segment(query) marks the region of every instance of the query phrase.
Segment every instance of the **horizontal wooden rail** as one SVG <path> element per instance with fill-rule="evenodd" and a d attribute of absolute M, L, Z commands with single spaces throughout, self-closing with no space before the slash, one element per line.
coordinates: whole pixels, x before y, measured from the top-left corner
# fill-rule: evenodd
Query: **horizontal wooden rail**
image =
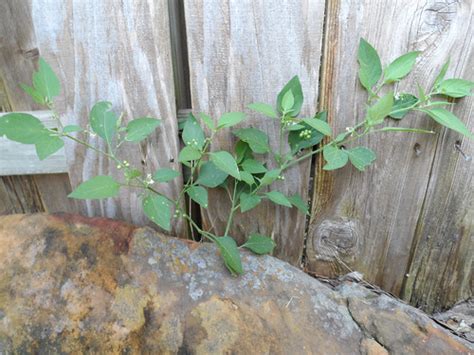
<path fill-rule="evenodd" d="M 5 138 L 0 137 L 0 176 L 21 175 L 46 174 L 63 173 L 68 173 L 66 155 L 64 149 L 62 149 L 48 158 L 42 161 L 38 159 L 34 145 L 26 145 L 11 141 Z M 41 120 L 46 127 L 51 128 L 56 127 L 56 123 L 50 111 L 33 111 L 31 112 L 25 112 L 33 115 Z M 183 109 L 178 112 L 178 119 L 184 119 L 192 111 L 188 109 Z M 9 113 L 0 113 L 1 117 Z"/>

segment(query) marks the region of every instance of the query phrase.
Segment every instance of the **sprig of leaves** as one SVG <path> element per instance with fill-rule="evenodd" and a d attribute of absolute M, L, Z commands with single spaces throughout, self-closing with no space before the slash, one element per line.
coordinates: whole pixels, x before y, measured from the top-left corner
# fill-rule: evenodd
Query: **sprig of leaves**
<path fill-rule="evenodd" d="M 173 218 L 182 218 L 204 238 L 215 243 L 228 270 L 234 275 L 244 273 L 239 248 L 230 234 L 235 213 L 247 213 L 263 203 L 273 203 L 284 208 L 294 208 L 305 214 L 310 214 L 306 198 L 297 194 L 287 195 L 274 188 L 274 182 L 285 179 L 285 173 L 288 168 L 321 152 L 325 163 L 322 170 L 331 171 L 343 168 L 350 162 L 357 170 L 364 171 L 376 161 L 376 154 L 371 148 L 351 144 L 356 140 L 377 132 L 399 132 L 434 133 L 430 130 L 384 125 L 389 119 L 401 121 L 411 112 L 418 111 L 445 127 L 472 139 L 473 135 L 461 120 L 447 108 L 455 103 L 436 99 L 442 97 L 457 99 L 471 95 L 474 83 L 463 79 L 445 78 L 449 67 L 449 60 L 441 69 L 430 91 L 419 86 L 417 93 L 395 92 L 392 85 L 409 75 L 421 53 L 416 51 L 401 55 L 384 67 L 376 50 L 369 42 L 361 38 L 358 49 L 359 81 L 368 94 L 366 115 L 361 122 L 343 132 L 334 133 L 326 111 L 300 117 L 300 113 L 305 110 L 302 86 L 298 76 L 292 77 L 277 95 L 275 106 L 260 101 L 247 106 L 258 115 L 269 118 L 279 127 L 278 150 L 272 149 L 272 139 L 263 131 L 252 126 L 237 127 L 248 118 L 244 112 L 229 112 L 216 119 L 204 113 L 195 116 L 191 114 L 181 123 L 183 145 L 177 160 L 187 168 L 186 178 L 182 189 L 175 200 L 160 193 L 155 185 L 170 182 L 179 177 L 182 172 L 163 166 L 152 172 L 145 172 L 118 158 L 116 154 L 121 144 L 142 142 L 160 126 L 161 120 L 150 117 L 141 117 L 122 124 L 123 115 L 114 113 L 111 102 L 101 101 L 92 107 L 89 117 L 89 129 L 73 125 L 63 127 L 56 112 L 54 116 L 58 121 L 58 129 L 48 129 L 34 116 L 23 113 L 11 113 L 0 118 L 0 135 L 19 143 L 35 145 L 39 159 L 45 159 L 63 147 L 63 139 L 71 139 L 103 155 L 115 163 L 118 170 L 123 172 L 123 183 L 109 176 L 96 176 L 80 184 L 68 197 L 78 199 L 99 199 L 117 197 L 122 187 L 142 188 L 142 205 L 145 215 L 158 226 L 167 231 L 172 230 Z M 204 231 L 184 209 L 186 197 L 204 209 L 209 208 L 209 189 L 222 189 L 226 191 L 231 203 L 225 231 Z M 55 97 L 60 94 L 60 83 L 50 66 L 40 58 L 37 72 L 33 73 L 32 86 L 22 85 L 23 90 L 36 102 L 53 110 Z M 271 254 L 275 247 L 274 239 L 251 231 L 247 241 L 239 246 L 257 254 Z M 232 151 L 211 149 L 215 136 L 223 129 L 231 129 L 236 141 Z M 80 137 L 96 135 L 106 142 L 107 150 L 101 150 Z M 319 146 L 325 137 L 328 143 Z"/>

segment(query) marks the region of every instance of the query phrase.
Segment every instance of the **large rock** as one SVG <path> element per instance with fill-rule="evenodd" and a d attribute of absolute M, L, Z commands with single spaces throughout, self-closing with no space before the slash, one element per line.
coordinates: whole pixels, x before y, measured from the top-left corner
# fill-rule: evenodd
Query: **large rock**
<path fill-rule="evenodd" d="M 91 219 L 68 215 L 38 215 L 0 216 L 0 353 L 158 353 L 307 354 L 311 353 L 334 354 L 468 354 L 472 349 L 471 345 L 442 328 L 421 312 L 382 294 L 376 294 L 355 283 L 346 282 L 335 289 L 272 257 L 258 257 L 242 251 L 245 274 L 238 278 L 231 277 L 224 267 L 213 245 L 196 243 L 165 237 L 147 228 L 137 228 L 120 222 L 99 218 Z"/>

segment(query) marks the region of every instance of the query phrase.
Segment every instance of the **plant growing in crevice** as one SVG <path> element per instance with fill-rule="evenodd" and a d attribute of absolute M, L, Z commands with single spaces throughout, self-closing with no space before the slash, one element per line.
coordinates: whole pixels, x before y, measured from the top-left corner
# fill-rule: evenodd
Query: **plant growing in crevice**
<path fill-rule="evenodd" d="M 472 139 L 472 134 L 454 114 L 445 108 L 455 104 L 454 100 L 436 99 L 446 97 L 455 99 L 470 95 L 474 83 L 463 79 L 444 79 L 449 63 L 444 65 L 430 90 L 426 90 L 419 85 L 417 94 L 390 91 L 390 86 L 409 75 L 420 52 L 410 52 L 396 59 L 384 68 L 376 51 L 367 41 L 361 38 L 358 53 L 360 83 L 368 92 L 366 116 L 359 123 L 338 134 L 333 133 L 326 112 L 319 112 L 311 116 L 299 117 L 303 102 L 303 93 L 298 76 L 293 77 L 278 94 L 275 107 L 266 103 L 252 103 L 247 108 L 275 122 L 279 129 L 276 153 L 270 149 L 270 139 L 264 131 L 252 127 L 235 128 L 248 117 L 244 112 L 227 112 L 215 120 L 205 113 L 191 114 L 183 123 L 182 137 L 184 146 L 179 153 L 178 161 L 189 169 L 189 175 L 176 198 L 162 194 L 156 188 L 157 184 L 169 183 L 181 173 L 167 167 L 161 167 L 150 175 L 118 157 L 118 148 L 124 144 L 140 142 L 160 126 L 160 120 L 149 117 L 140 117 L 123 124 L 122 116 L 117 115 L 109 102 L 98 102 L 91 108 L 88 128 L 71 125 L 64 126 L 54 108 L 54 98 L 60 94 L 60 82 L 46 61 L 40 58 L 38 71 L 33 75 L 33 86 L 22 85 L 23 90 L 36 102 L 51 110 L 58 124 L 57 129 L 48 129 L 35 117 L 26 113 L 10 113 L 0 118 L 0 136 L 25 144 L 34 144 L 39 158 L 45 159 L 63 147 L 65 139 L 70 139 L 109 158 L 124 175 L 120 182 L 110 176 L 97 176 L 80 184 L 68 197 L 79 199 L 99 199 L 115 197 L 123 186 L 141 189 L 143 210 L 146 216 L 164 230 L 170 231 L 174 219 L 183 219 L 205 239 L 216 243 L 226 266 L 233 275 L 243 273 L 238 244 L 229 234 L 236 213 L 247 213 L 265 200 L 289 208 L 297 208 L 301 213 L 309 214 L 307 203 L 300 195 L 287 196 L 273 188 L 273 182 L 284 179 L 287 169 L 321 152 L 325 162 L 323 169 L 328 171 L 342 168 L 350 162 L 356 169 L 363 171 L 376 160 L 376 154 L 369 147 L 348 145 L 363 137 L 378 132 L 409 132 L 434 134 L 431 130 L 386 125 L 388 119 L 401 120 L 412 111 L 422 112 L 440 124 Z M 211 232 L 202 229 L 184 207 L 186 196 L 205 210 L 209 206 L 208 189 L 224 189 L 231 202 L 225 230 Z M 270 237 L 249 230 L 247 241 L 240 246 L 259 254 L 271 253 L 275 245 Z M 232 151 L 210 149 L 217 133 L 230 128 L 237 141 Z M 96 135 L 105 141 L 106 150 L 96 147 L 87 142 L 87 135 Z M 328 142 L 321 146 L 324 136 Z"/>

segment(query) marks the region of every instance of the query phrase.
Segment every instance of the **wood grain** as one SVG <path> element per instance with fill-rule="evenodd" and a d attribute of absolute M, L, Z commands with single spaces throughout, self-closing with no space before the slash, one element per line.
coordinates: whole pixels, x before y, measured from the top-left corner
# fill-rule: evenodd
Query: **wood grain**
<path fill-rule="evenodd" d="M 88 113 L 95 101 L 106 100 L 112 102 L 117 113 L 124 112 L 124 122 L 143 116 L 159 117 L 163 120 L 160 130 L 143 144 L 124 147 L 120 153 L 121 159 L 127 160 L 130 164 L 147 173 L 151 173 L 158 167 L 172 167 L 179 170 L 179 165 L 174 161 L 177 155 L 178 145 L 177 123 L 170 48 L 170 40 L 167 1 L 140 0 L 112 1 L 84 1 L 80 0 L 58 1 L 33 0 L 18 6 L 15 0 L 3 2 L 4 16 L 12 17 L 6 29 L 25 23 L 31 31 L 22 37 L 16 37 L 13 31 L 13 48 L 5 48 L 17 53 L 18 49 L 33 48 L 46 59 L 58 74 L 62 85 L 62 93 L 56 103 L 56 107 L 65 123 L 72 123 L 86 126 L 88 122 Z M 100 215 L 124 219 L 137 224 L 147 223 L 141 208 L 141 191 L 122 189 L 119 198 L 100 201 L 88 201 L 81 204 L 81 211 L 90 215 Z M 70 141 L 66 146 L 71 181 L 73 186 L 96 175 L 105 174 L 121 178 L 121 174 L 112 163 L 94 152 Z M 159 185 L 159 190 L 171 197 L 175 196 L 182 183 L 178 178 L 175 183 Z M 103 143 L 96 137 L 83 137 L 91 144 L 104 148 Z M 8 81 L 29 83 L 29 79 L 16 75 Z M 175 223 L 174 234 L 181 234 L 183 223 Z"/>
<path fill-rule="evenodd" d="M 306 115 L 316 112 L 324 7 L 324 1 L 260 1 L 185 1 L 185 6 L 190 72 L 192 107 L 195 112 L 206 111 L 216 120 L 226 111 L 243 111 L 247 104 L 258 101 L 274 104 L 279 91 L 292 76 L 299 75 L 306 100 L 301 114 Z M 299 262 L 302 254 L 305 224 L 305 217 L 293 209 L 281 208 L 265 203 L 256 209 L 235 219 L 235 225 L 230 234 L 241 241 L 251 232 L 258 232 L 273 236 L 277 244 L 275 255 L 294 264 Z M 213 205 L 202 211 L 204 228 L 212 228 L 215 233 L 223 233 L 228 214 L 229 204 L 222 202 L 227 200 L 225 193 L 217 191 L 209 195 Z M 286 172 L 286 183 L 276 184 L 276 188 L 286 194 L 299 192 L 306 199 L 311 165 L 308 161 Z M 275 148 L 278 126 L 274 121 L 249 113 L 251 119 L 244 125 L 257 127 L 267 132 Z M 213 150 L 230 149 L 235 142 L 235 138 L 227 131 L 218 136 L 216 143 L 212 146 Z"/>
<path fill-rule="evenodd" d="M 324 172 L 319 160 L 315 173 L 313 216 L 309 229 L 307 249 L 308 269 L 322 275 L 333 276 L 355 269 L 363 273 L 365 278 L 396 294 L 400 293 L 412 257 L 411 252 L 415 234 L 436 232 L 437 239 L 464 235 L 463 244 L 472 234 L 472 223 L 460 222 L 467 214 L 472 214 L 472 203 L 461 202 L 462 195 L 466 193 L 472 178 L 472 166 L 458 158 L 446 177 L 444 169 L 450 154 L 454 154 L 452 144 L 459 136 L 451 133 L 447 136 L 445 131 L 422 114 L 412 115 L 396 125 L 433 129 L 441 133 L 436 136 L 397 134 L 370 136 L 356 144 L 369 147 L 377 152 L 377 161 L 367 172 L 361 173 L 349 166 L 332 173 Z M 405 82 L 395 87 L 396 92 L 405 91 L 416 92 L 416 83 L 431 84 L 444 62 L 451 56 L 454 71 L 449 72 L 472 80 L 472 66 L 467 61 L 472 45 L 465 40 L 472 37 L 472 17 L 473 5 L 468 1 L 431 1 L 423 2 L 400 0 L 391 2 L 357 1 L 339 1 L 329 0 L 328 5 L 322 95 L 321 101 L 329 111 L 330 120 L 336 131 L 341 131 L 364 118 L 366 95 L 358 82 L 356 60 L 359 37 L 364 37 L 377 48 L 384 64 L 410 50 L 423 50 L 414 71 Z M 452 188 L 442 198 L 450 200 L 450 213 L 456 215 L 457 229 L 441 229 L 416 231 L 418 222 L 426 218 L 433 223 L 439 216 L 432 205 L 438 203 L 431 190 L 446 189 L 446 185 Z M 473 102 L 465 100 L 457 112 L 464 121 L 468 121 Z M 445 258 L 429 262 L 449 265 L 454 257 L 462 257 L 466 251 L 453 251 Z M 433 215 L 419 214 L 423 211 L 432 211 Z M 469 262 L 461 268 L 469 267 Z"/>

